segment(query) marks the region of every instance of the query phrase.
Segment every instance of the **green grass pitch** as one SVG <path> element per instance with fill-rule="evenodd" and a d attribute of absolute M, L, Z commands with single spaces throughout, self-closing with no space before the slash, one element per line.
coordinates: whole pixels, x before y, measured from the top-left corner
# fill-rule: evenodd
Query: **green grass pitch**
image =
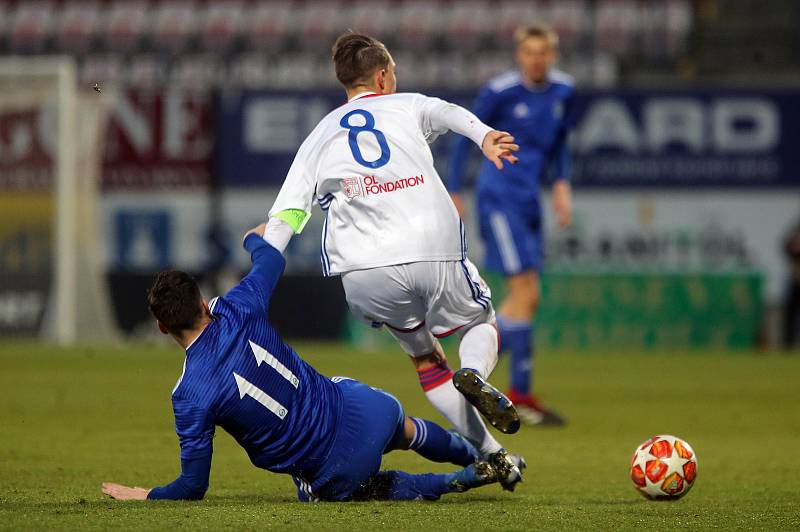
<path fill-rule="evenodd" d="M 169 395 L 181 369 L 183 355 L 177 347 L 141 346 L 63 350 L 43 345 L 0 343 L 0 529 L 282 529 L 414 530 L 679 529 L 799 529 L 800 520 L 800 357 L 743 353 L 541 353 L 537 368 L 540 393 L 570 419 L 564 429 L 522 429 L 519 434 L 500 438 L 508 447 L 525 455 L 530 465 L 525 483 L 513 494 L 492 485 L 463 495 L 447 495 L 440 502 L 305 504 L 296 502 L 292 480 L 254 468 L 232 439 L 221 430 L 217 432 L 210 490 L 202 502 L 123 502 L 108 500 L 99 491 L 103 480 L 147 487 L 171 481 L 180 469 Z M 410 364 L 398 350 L 382 353 L 356 353 L 343 345 L 296 343 L 297 350 L 326 375 L 348 375 L 395 393 L 410 413 L 443 422 L 425 400 Z M 635 492 L 628 477 L 628 463 L 635 446 L 654 433 L 672 433 L 688 440 L 699 454 L 698 479 L 692 491 L 678 502 L 649 502 Z M 428 463 L 412 452 L 387 455 L 383 466 L 417 472 L 449 470 L 448 466 Z M 493 381 L 505 384 L 506 368 L 501 362 Z"/>

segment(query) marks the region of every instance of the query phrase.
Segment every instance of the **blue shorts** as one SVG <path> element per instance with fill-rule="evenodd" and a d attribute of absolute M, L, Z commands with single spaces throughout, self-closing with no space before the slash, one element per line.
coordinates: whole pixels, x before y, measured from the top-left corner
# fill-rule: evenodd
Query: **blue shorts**
<path fill-rule="evenodd" d="M 479 199 L 478 206 L 480 232 L 485 245 L 485 255 L 484 268 L 509 276 L 528 270 L 540 271 L 543 260 L 543 225 L 538 205 L 525 212 L 514 205 Z"/>
<path fill-rule="evenodd" d="M 298 498 L 302 501 L 341 501 L 349 498 L 371 478 L 379 472 L 383 454 L 392 450 L 392 442 L 402 436 L 404 424 L 404 412 L 398 400 L 388 393 L 348 378 L 336 377 L 332 379 L 342 392 L 344 407 L 332 448 L 327 459 L 320 469 L 313 474 L 313 478 L 293 477 L 298 489 Z"/>

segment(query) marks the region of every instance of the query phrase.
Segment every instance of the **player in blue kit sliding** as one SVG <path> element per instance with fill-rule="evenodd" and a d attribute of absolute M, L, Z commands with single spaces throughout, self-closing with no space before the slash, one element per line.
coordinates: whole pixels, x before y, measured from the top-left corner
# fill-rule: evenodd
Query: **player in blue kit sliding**
<path fill-rule="evenodd" d="M 228 293 L 205 304 L 195 281 L 186 273 L 175 271 L 158 273 L 148 295 L 148 303 L 161 331 L 170 336 L 187 351 L 183 373 L 171 394 L 181 450 L 181 475 L 167 486 L 145 489 L 104 482 L 102 492 L 116 499 L 202 499 L 208 487 L 215 427 L 221 426 L 244 448 L 254 466 L 293 476 L 301 501 L 379 499 L 394 500 L 437 499 L 442 495 L 497 482 L 499 466 L 477 460 L 478 452 L 465 439 L 431 422 L 405 416 L 401 404 L 390 394 L 348 378 L 328 379 L 309 366 L 279 336 L 267 319 L 270 296 L 286 264 L 280 251 L 264 240 L 264 224 L 246 233 L 243 246 L 251 253 L 253 266 L 249 274 Z M 399 449 L 411 449 L 432 461 L 454 463 L 465 468 L 450 474 L 410 474 L 399 471 L 379 471 L 382 454 Z"/>
<path fill-rule="evenodd" d="M 530 424 L 560 425 L 565 421 L 558 414 L 545 408 L 531 391 L 533 359 L 533 320 L 539 300 L 539 276 L 543 254 L 543 213 L 539 196 L 540 184 L 549 176 L 553 181 L 553 205 L 559 226 L 566 227 L 571 222 L 571 191 L 569 181 L 569 150 L 567 144 L 567 133 L 570 126 L 574 87 L 570 77 L 551 68 L 557 57 L 557 36 L 552 30 L 537 26 L 521 27 L 515 35 L 517 47 L 516 59 L 520 69 L 493 78 L 481 92 L 473 109 L 474 114 L 483 122 L 497 129 L 510 132 L 519 146 L 518 163 L 500 169 L 484 162 L 477 179 L 476 197 L 481 235 L 486 245 L 485 268 L 501 273 L 506 277 L 507 295 L 498 310 L 497 317 L 501 348 L 511 352 L 511 389 L 506 395 L 515 404 L 521 421 Z M 458 137 L 451 158 L 448 186 L 459 212 L 465 214 L 459 194 L 470 145 L 463 137 Z"/>

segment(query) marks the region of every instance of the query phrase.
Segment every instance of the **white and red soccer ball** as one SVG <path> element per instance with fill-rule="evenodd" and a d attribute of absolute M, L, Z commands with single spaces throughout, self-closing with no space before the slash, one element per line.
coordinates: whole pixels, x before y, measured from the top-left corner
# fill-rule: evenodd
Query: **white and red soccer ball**
<path fill-rule="evenodd" d="M 690 490 L 694 483 L 697 475 L 697 459 L 696 454 L 689 444 L 682 439 L 669 435 L 658 435 L 647 440 L 636 449 L 630 462 L 630 476 L 636 488 L 644 497 L 654 500 L 673 500 L 681 498 Z"/>

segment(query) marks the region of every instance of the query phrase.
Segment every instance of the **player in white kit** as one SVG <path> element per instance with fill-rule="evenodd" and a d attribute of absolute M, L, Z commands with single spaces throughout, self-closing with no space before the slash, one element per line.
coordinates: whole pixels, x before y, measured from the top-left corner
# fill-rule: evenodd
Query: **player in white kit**
<path fill-rule="evenodd" d="M 449 130 L 465 135 L 482 148 L 484 155 L 501 169 L 503 161 L 516 163 L 514 139 L 507 133 L 493 130 L 464 108 L 419 94 L 396 93 L 395 65 L 384 44 L 368 36 L 351 33 L 341 36 L 333 47 L 333 59 L 337 77 L 347 90 L 348 102 L 325 117 L 302 144 L 270 213 L 264 238 L 282 251 L 293 234 L 301 232 L 316 201 L 325 214 L 321 240 L 321 263 L 325 276 L 341 275 L 348 303 L 354 315 L 376 328 L 386 326 L 415 364 L 423 389 L 434 406 L 498 468 L 504 487 L 512 490 L 521 477 L 524 460 L 507 452 L 487 430 L 476 408 L 501 432 L 512 433 L 519 429 L 519 419 L 512 403 L 486 381 L 497 362 L 498 338 L 489 290 L 466 254 L 466 239 L 462 222 L 436 170 L 428 143 Z M 462 367 L 454 375 L 436 338 L 461 334 L 459 353 Z"/>

